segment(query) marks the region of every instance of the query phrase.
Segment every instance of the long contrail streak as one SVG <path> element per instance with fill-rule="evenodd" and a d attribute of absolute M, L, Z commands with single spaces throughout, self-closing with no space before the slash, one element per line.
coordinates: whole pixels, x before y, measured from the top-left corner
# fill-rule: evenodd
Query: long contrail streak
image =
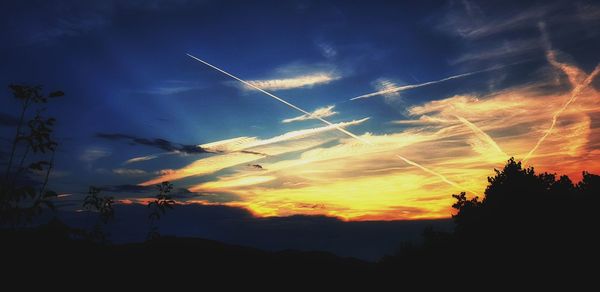
<path fill-rule="evenodd" d="M 193 59 L 202 63 L 240 82 L 265 94 L 290 107 L 324 123 L 357 140 L 372 147 L 373 143 L 354 134 L 337 125 L 326 120 L 290 103 L 283 99 L 269 92 L 264 90 L 257 86 L 242 79 L 219 68 L 188 53 L 186 55 Z M 400 155 L 395 155 L 400 159 L 409 164 L 419 168 L 424 171 L 439 177 L 443 181 L 455 187 L 463 189 L 460 185 L 447 179 L 445 176 L 423 166 Z M 478 193 L 468 190 L 471 192 L 476 194 Z M 465 74 L 474 74 L 474 72 Z"/>
<path fill-rule="evenodd" d="M 560 62 L 556 58 L 556 53 L 552 48 L 546 29 L 546 26 L 544 22 L 540 22 L 538 25 L 541 34 L 542 42 L 546 51 L 546 58 L 551 65 L 563 71 L 567 76 L 573 88 L 571 95 L 568 101 L 553 115 L 551 124 L 549 128 L 541 138 L 537 142 L 535 145 L 528 153 L 522 161 L 525 163 L 529 159 L 551 132 L 554 128 L 559 117 L 562 113 L 571 103 L 575 101 L 580 92 L 591 83 L 600 70 L 600 63 L 595 68 L 581 83 L 577 84 L 578 77 L 585 73 L 581 72 L 579 69 Z"/>
<path fill-rule="evenodd" d="M 359 140 L 368 144 L 372 144 L 369 142 L 359 137 L 337 125 L 334 124 L 320 117 L 316 116 L 311 113 L 296 106 L 288 102 L 283 99 L 278 97 L 271 93 L 266 91 L 255 85 L 239 78 L 219 68 L 196 57 L 188 53 L 187 55 L 192 58 L 220 72 L 230 77 L 271 97 L 293 108 L 315 119 L 317 119 L 326 124 L 334 127 L 338 130 L 349 136 Z"/>
<path fill-rule="evenodd" d="M 578 85 L 572 90 L 571 95 L 569 99 L 553 116 L 551 125 L 544 135 L 540 138 L 536 144 L 523 159 L 523 163 L 526 163 L 527 161 L 550 134 L 554 128 L 557 121 L 560 115 L 566 110 L 568 106 L 576 100 L 578 96 L 593 80 L 600 71 L 600 64 L 598 64 L 592 72 L 588 76 L 585 80 Z"/>
<path fill-rule="evenodd" d="M 426 82 L 424 83 L 407 85 L 394 87 L 367 94 L 355 97 L 350 99 L 350 101 L 354 100 L 367 98 L 380 95 L 399 92 L 407 90 L 426 86 L 444 82 L 447 81 L 460 78 L 465 77 L 476 74 L 496 70 L 522 62 L 518 62 L 516 63 L 510 64 L 502 66 L 497 66 L 485 69 L 472 72 L 465 73 L 444 78 L 439 80 Z"/>
<path fill-rule="evenodd" d="M 426 172 L 436 176 L 440 178 L 440 179 L 448 184 L 460 189 L 465 189 L 468 191 L 477 195 L 478 193 L 474 191 L 467 189 L 464 187 L 454 182 L 449 180 L 444 176 L 443 175 L 429 169 L 400 155 L 396 155 L 398 158 L 402 160 L 408 164 L 416 167 Z"/>

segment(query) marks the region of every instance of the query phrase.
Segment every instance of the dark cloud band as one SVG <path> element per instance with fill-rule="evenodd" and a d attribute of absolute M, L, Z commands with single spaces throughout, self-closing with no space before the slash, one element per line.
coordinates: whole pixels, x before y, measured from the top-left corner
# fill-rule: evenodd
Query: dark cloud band
<path fill-rule="evenodd" d="M 107 140 L 114 141 L 128 141 L 132 145 L 139 145 L 148 146 L 160 149 L 165 151 L 172 152 L 179 152 L 188 154 L 192 154 L 209 153 L 208 151 L 196 145 L 187 145 L 176 143 L 163 139 L 158 138 L 152 139 L 142 138 L 131 135 L 126 134 L 114 133 L 97 133 L 96 137 Z"/>

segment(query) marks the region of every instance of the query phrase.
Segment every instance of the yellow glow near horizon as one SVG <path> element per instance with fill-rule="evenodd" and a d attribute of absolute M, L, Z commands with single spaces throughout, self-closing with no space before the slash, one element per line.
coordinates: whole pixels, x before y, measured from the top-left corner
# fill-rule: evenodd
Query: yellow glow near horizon
<path fill-rule="evenodd" d="M 506 89 L 483 96 L 457 95 L 412 106 L 407 109 L 408 119 L 389 123 L 405 126 L 402 130 L 386 134 L 367 133 L 350 137 L 335 132 L 336 127 L 359 125 L 363 120 L 290 132 L 264 140 L 246 136 L 204 144 L 204 148 L 209 148 L 220 154 L 200 159 L 180 169 L 163 171 L 158 177 L 141 184 L 147 185 L 166 180 L 175 180 L 195 176 L 202 176 L 210 180 L 189 187 L 190 191 L 216 194 L 223 193 L 234 194 L 237 199 L 223 204 L 245 207 L 258 216 L 283 216 L 297 214 L 319 214 L 339 217 L 348 220 L 379 220 L 445 218 L 451 215 L 452 195 L 466 190 L 483 195 L 487 182 L 486 177 L 493 175 L 493 168 L 501 168 L 510 156 L 520 159 L 527 157 L 536 170 L 567 174 L 577 181 L 582 170 L 600 173 L 600 96 L 593 86 L 574 86 L 567 92 L 548 93 L 542 83 Z M 585 82 L 592 84 L 591 77 L 577 68 L 550 59 L 551 65 L 567 76 L 570 83 Z M 398 156 L 411 160 L 400 160 Z M 250 163 L 260 165 L 253 168 Z"/>

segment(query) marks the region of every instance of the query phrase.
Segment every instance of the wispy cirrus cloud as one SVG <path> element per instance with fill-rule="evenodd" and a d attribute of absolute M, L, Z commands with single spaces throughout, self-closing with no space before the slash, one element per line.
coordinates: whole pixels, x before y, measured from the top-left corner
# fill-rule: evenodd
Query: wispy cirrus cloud
<path fill-rule="evenodd" d="M 493 17 L 486 16 L 485 12 L 476 2 L 464 0 L 458 5 L 452 7 L 445 16 L 445 19 L 438 24 L 439 29 L 459 36 L 466 39 L 473 40 L 478 39 L 513 30 L 527 28 L 535 28 L 535 24 L 556 9 L 557 5 L 552 4 L 546 5 L 536 5 L 526 9 L 522 9 L 505 15 L 501 13 Z"/>
<path fill-rule="evenodd" d="M 307 120 L 316 119 L 316 117 L 323 118 L 329 117 L 339 113 L 333 110 L 335 106 L 331 105 L 332 106 L 328 106 L 320 108 L 319 108 L 310 113 L 310 115 L 306 114 L 295 117 L 282 120 L 282 123 L 289 123 L 299 121 L 303 121 Z"/>
<path fill-rule="evenodd" d="M 258 79 L 244 80 L 249 84 L 233 83 L 229 83 L 245 90 L 256 90 L 253 86 L 257 87 L 263 90 L 270 91 L 287 90 L 303 88 L 311 88 L 315 86 L 324 85 L 332 82 L 341 79 L 343 72 L 336 65 L 329 62 L 306 63 L 299 61 L 295 61 L 276 68 L 263 79 Z"/>
<path fill-rule="evenodd" d="M 594 36 L 600 25 L 600 18 L 594 17 L 600 10 L 600 6 L 590 3 L 568 2 L 555 2 L 519 5 L 512 7 L 507 6 L 500 9 L 493 5 L 485 7 L 487 3 L 463 0 L 455 2 L 450 6 L 440 21 L 435 24 L 439 30 L 451 35 L 460 37 L 466 50 L 459 56 L 450 60 L 450 65 L 505 61 L 510 59 L 537 58 L 544 47 L 538 37 L 532 35 L 537 29 L 539 22 L 546 22 L 557 30 L 554 36 L 564 42 L 580 41 Z"/>
<path fill-rule="evenodd" d="M 329 59 L 333 58 L 337 56 L 337 51 L 330 43 L 322 42 L 318 42 L 317 45 L 321 52 L 324 57 Z"/>
<path fill-rule="evenodd" d="M 80 154 L 79 159 L 84 162 L 88 163 L 92 163 L 99 159 L 110 156 L 113 153 L 108 149 L 100 147 L 88 147 Z"/>
<path fill-rule="evenodd" d="M 300 139 L 309 136 L 342 128 L 361 124 L 370 119 L 368 118 L 363 118 L 363 119 L 346 122 L 342 122 L 326 126 L 292 131 L 267 139 L 260 139 L 256 137 L 242 137 L 209 143 L 200 145 L 202 147 L 209 150 L 214 150 L 221 149 L 221 151 L 230 152 L 239 152 L 261 146 L 265 146 L 278 143 L 285 142 L 291 140 Z M 256 153 L 248 153 L 252 155 Z"/>
<path fill-rule="evenodd" d="M 381 78 L 374 81 L 374 87 L 377 91 L 382 93 L 381 94 L 384 98 L 387 103 L 392 103 L 396 101 L 400 100 L 400 89 L 399 91 L 400 86 L 394 82 L 385 78 Z"/>
<path fill-rule="evenodd" d="M 492 169 L 501 167 L 508 157 L 525 158 L 536 142 L 540 144 L 531 159 L 538 169 L 578 176 L 581 169 L 599 171 L 600 145 L 599 133 L 600 107 L 598 93 L 593 86 L 582 87 L 575 101 L 569 88 L 591 75 L 574 64 L 564 63 L 555 67 L 556 59 L 548 58 L 549 64 L 538 71 L 556 73 L 560 78 L 539 74 L 529 83 L 501 89 L 447 96 L 441 99 L 414 104 L 405 109 L 408 120 L 394 121 L 372 133 L 338 135 L 334 130 L 341 125 L 299 130 L 266 139 L 250 136 L 245 136 L 198 145 L 202 149 L 212 153 L 182 167 L 163 171 L 140 184 L 146 186 L 166 180 L 177 181 L 195 192 L 210 194 L 210 199 L 194 198 L 193 202 L 213 203 L 218 202 L 233 206 L 242 206 L 261 216 L 281 216 L 305 213 L 330 215 L 350 219 L 411 219 L 448 217 L 451 213 L 451 194 L 461 191 L 482 192 L 485 188 L 486 177 L 493 174 Z M 394 94 L 401 92 L 398 85 L 390 82 L 387 87 L 378 88 L 377 95 Z M 291 119 L 300 120 L 307 119 L 313 115 L 268 93 L 266 94 L 305 114 Z M 407 86 L 413 88 L 462 77 L 457 75 L 443 79 Z M 220 198 L 220 194 L 234 195 L 236 199 Z M 325 113 L 334 111 L 332 107 L 323 109 Z M 552 119 L 557 112 L 561 113 L 559 119 Z"/>
<path fill-rule="evenodd" d="M 460 116 L 456 115 L 456 118 L 475 133 L 476 137 L 481 141 L 486 143 L 494 149 L 502 157 L 508 158 L 508 156 L 500 147 L 494 140 L 493 138 L 486 133 L 480 128 L 466 119 Z M 475 141 L 473 148 L 477 147 L 478 143 Z M 485 149 L 485 151 L 476 151 L 482 153 L 487 152 L 488 149 Z"/>
<path fill-rule="evenodd" d="M 94 163 L 99 160 L 103 158 L 105 158 L 111 156 L 112 152 L 111 150 L 103 147 L 90 146 L 92 147 L 88 147 L 81 152 L 79 156 L 79 160 L 85 164 L 87 169 L 91 170 Z"/>
<path fill-rule="evenodd" d="M 339 76 L 332 73 L 326 72 L 316 72 L 308 74 L 302 75 L 286 78 L 266 79 L 260 80 L 250 80 L 247 82 L 264 90 L 271 90 L 275 91 L 309 87 L 329 83 L 340 78 Z M 250 90 L 254 90 L 250 87 L 245 87 Z"/>
<path fill-rule="evenodd" d="M 579 77 L 555 80 L 542 80 L 522 86 L 508 88 L 485 94 L 464 94 L 414 105 L 408 108 L 406 114 L 413 119 L 393 122 L 404 127 L 387 133 L 366 133 L 359 135 L 343 131 L 344 137 L 332 137 L 330 131 L 343 126 L 337 125 L 295 131 L 268 139 L 259 139 L 255 137 L 240 137 L 199 145 L 205 150 L 222 154 L 200 159 L 182 168 L 166 172 L 140 185 L 150 185 L 165 180 L 179 180 L 193 176 L 203 176 L 202 182 L 190 184 L 189 189 L 198 192 L 235 194 L 241 199 L 227 204 L 249 208 L 256 214 L 266 216 L 282 216 L 308 212 L 303 206 L 325 206 L 310 212 L 352 219 L 365 218 L 410 219 L 447 217 L 450 213 L 450 196 L 421 200 L 433 193 L 451 194 L 459 191 L 482 192 L 486 178 L 492 169 L 501 166 L 509 156 L 523 158 L 540 137 L 544 136 L 551 117 L 569 98 L 563 83 L 579 81 Z M 545 170 L 558 169 L 570 175 L 580 171 L 583 157 L 594 160 L 600 152 L 589 148 L 600 143 L 592 138 L 598 130 L 591 121 L 598 118 L 598 95 L 594 88 L 586 87 L 573 105 L 564 111 L 553 132 L 532 159 Z M 433 84 L 499 68 L 498 67 L 453 76 L 440 80 L 405 86 L 389 86 L 371 95 L 393 94 L 406 89 Z M 417 210 L 390 214 L 390 205 L 395 210 Z M 571 64 L 570 71 L 582 73 L 581 69 Z M 260 164 L 260 172 L 246 166 Z M 556 169 L 553 165 L 559 158 L 562 164 Z M 249 151 L 267 154 L 263 156 L 251 155 Z M 312 114 L 300 109 L 308 118 Z M 593 169 L 600 165 L 585 164 Z"/>
<path fill-rule="evenodd" d="M 147 173 L 145 170 L 139 169 L 118 168 L 117 168 L 112 170 L 113 173 L 118 175 L 125 176 L 137 176 L 146 175 Z"/>
<path fill-rule="evenodd" d="M 590 74 L 586 74 L 580 69 L 570 64 L 559 62 L 556 58 L 556 52 L 552 50 L 545 31 L 545 27 L 542 22 L 540 26 L 543 36 L 544 42 L 547 48 L 547 58 L 550 64 L 556 68 L 562 70 L 564 74 L 566 74 L 570 83 L 571 83 L 572 89 L 569 95 L 569 99 L 556 111 L 552 117 L 552 121 L 548 129 L 535 145 L 527 154 L 524 159 L 526 162 L 534 153 L 551 133 L 557 123 L 559 118 L 563 113 L 578 97 L 590 84 L 600 72 L 600 63 L 596 65 L 595 69 Z"/>
<path fill-rule="evenodd" d="M 154 86 L 140 92 L 144 93 L 160 95 L 172 95 L 185 92 L 201 89 L 205 87 L 196 82 L 187 81 L 183 80 L 166 80 L 160 83 L 160 85 Z"/>
<path fill-rule="evenodd" d="M 590 118 L 598 118 L 598 92 L 591 88 L 582 89 L 579 102 L 573 109 L 564 108 L 564 104 L 571 99 L 572 92 L 563 93 L 555 92 L 550 94 L 543 91 L 539 85 L 505 90 L 483 98 L 471 96 L 456 96 L 451 98 L 430 102 L 421 106 L 417 106 L 409 108 L 409 115 L 420 116 L 415 125 L 428 125 L 432 127 L 444 127 L 452 129 L 451 133 L 457 134 L 461 131 L 456 124 L 451 123 L 451 116 L 464 116 L 478 124 L 477 129 L 462 122 L 476 134 L 482 142 L 486 142 L 496 153 L 501 153 L 499 145 L 504 145 L 503 149 L 510 149 L 509 154 L 524 159 L 538 141 L 527 136 L 531 133 L 538 134 L 540 138 L 548 135 L 548 130 L 544 130 L 543 125 L 549 122 L 556 124 L 553 118 L 557 112 L 565 112 L 561 128 L 556 130 L 550 147 L 545 149 L 538 157 L 542 160 L 551 156 L 559 157 L 563 155 L 578 157 L 588 144 L 590 131 L 597 131 L 591 127 Z M 490 141 L 492 135 L 488 133 L 493 133 L 501 136 Z M 522 141 L 527 138 L 531 140 L 528 144 Z M 487 153 L 491 151 L 483 149 L 482 153 Z M 482 145 L 471 144 L 475 148 Z"/>
<path fill-rule="evenodd" d="M 459 95 L 415 105 L 407 108 L 407 115 L 415 119 L 396 121 L 407 128 L 388 134 L 362 134 L 360 139 L 370 141 L 368 145 L 349 137 L 302 150 L 298 157 L 274 156 L 259 163 L 264 169 L 259 173 L 252 171 L 241 171 L 217 177 L 209 181 L 191 186 L 194 191 L 233 192 L 242 199 L 228 204 L 249 208 L 257 214 L 267 216 L 282 216 L 306 212 L 300 205 L 312 204 L 325 207 L 310 212 L 360 220 L 364 218 L 409 219 L 446 217 L 450 215 L 451 194 L 460 189 L 443 182 L 437 177 L 394 158 L 398 154 L 420 163 L 465 188 L 481 191 L 492 169 L 500 167 L 510 155 L 519 159 L 525 157 L 541 136 L 545 135 L 554 115 L 570 98 L 572 92 L 564 90 L 564 84 L 556 84 L 554 80 L 541 80 L 535 83 L 509 88 L 483 95 Z M 595 87 L 584 87 L 575 102 L 563 111 L 554 129 L 531 159 L 540 170 L 564 173 L 576 178 L 582 169 L 600 171 L 600 164 L 592 163 L 600 158 L 600 129 L 596 121 L 600 120 L 600 99 Z M 394 213 L 389 206 L 408 211 Z M 584 72 L 578 68 L 570 64 L 572 72 Z M 431 193 L 449 194 L 432 198 Z M 297 141 L 291 141 L 290 148 Z M 569 78 L 562 80 L 570 83 Z"/>
<path fill-rule="evenodd" d="M 299 130 L 290 132 L 274 137 L 267 139 L 259 139 L 255 137 L 242 137 L 200 145 L 209 150 L 218 150 L 227 154 L 217 155 L 201 159 L 181 169 L 170 171 L 148 181 L 142 183 L 139 185 L 150 185 L 166 181 L 171 181 L 193 176 L 207 175 L 221 170 L 230 167 L 242 164 L 247 164 L 265 157 L 257 154 L 242 150 L 256 150 L 271 156 L 279 155 L 310 148 L 323 143 L 327 141 L 319 140 L 304 139 L 317 134 L 328 132 L 336 130 L 340 127 L 346 127 L 360 124 L 369 119 L 365 119 L 335 124 L 322 127 Z M 297 140 L 301 141 L 292 145 L 285 143 Z"/>
<path fill-rule="evenodd" d="M 248 208 L 256 214 L 266 216 L 282 216 L 308 212 L 305 208 L 299 207 L 307 204 L 325 206 L 309 212 L 349 218 L 410 219 L 448 217 L 451 194 L 459 191 L 438 178 L 392 157 L 398 153 L 439 172 L 464 187 L 481 190 L 492 169 L 501 166 L 506 159 L 506 154 L 522 158 L 543 133 L 553 114 L 568 99 L 568 92 L 546 92 L 545 83 L 511 88 L 483 96 L 461 95 L 411 106 L 407 113 L 419 123 L 401 123 L 410 127 L 399 132 L 388 134 L 363 134 L 360 138 L 370 141 L 370 146 L 351 138 L 328 139 L 323 132 L 301 138 L 285 140 L 273 139 L 274 144 L 254 140 L 249 136 L 206 144 L 222 151 L 235 151 L 253 145 L 252 150 L 270 153 L 269 157 L 260 158 L 261 172 L 238 167 L 235 172 L 213 178 L 206 182 L 189 186 L 190 190 L 215 194 L 210 201 L 220 201 L 218 193 L 234 194 L 239 200 L 231 201 L 223 200 L 224 204 Z M 589 163 L 600 158 L 598 137 L 599 129 L 590 122 L 594 119 L 600 119 L 600 106 L 597 92 L 588 86 L 574 104 L 564 112 L 560 121 L 532 160 L 540 169 L 576 175 L 581 169 L 600 170 L 600 165 Z M 189 175 L 213 174 L 221 169 L 229 169 L 255 162 L 258 157 L 238 152 L 206 158 L 180 169 L 167 172 L 152 183 L 165 179 L 180 179 Z M 449 194 L 423 201 L 423 197 L 431 198 L 431 193 Z M 396 210 L 409 211 L 393 213 L 389 206 L 396 206 Z M 293 152 L 301 153 L 297 156 L 279 155 Z"/>
<path fill-rule="evenodd" d="M 478 46 L 469 52 L 465 53 L 454 59 L 449 62 L 454 65 L 470 62 L 480 62 L 494 60 L 492 61 L 505 60 L 522 56 L 525 54 L 536 52 L 542 48 L 541 44 L 538 38 L 528 38 L 526 39 L 503 41 L 500 43 L 486 44 Z"/>
<path fill-rule="evenodd" d="M 160 156 L 157 154 L 153 155 L 149 155 L 137 157 L 132 158 L 125 161 L 124 164 L 127 164 L 140 162 L 152 160 L 157 158 Z"/>

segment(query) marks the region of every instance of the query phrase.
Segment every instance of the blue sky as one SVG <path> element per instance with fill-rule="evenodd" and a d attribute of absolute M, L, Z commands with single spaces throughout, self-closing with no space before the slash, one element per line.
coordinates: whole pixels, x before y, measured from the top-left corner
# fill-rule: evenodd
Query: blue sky
<path fill-rule="evenodd" d="M 345 143 L 345 135 L 327 130 L 327 137 L 303 136 L 301 145 L 282 145 L 266 158 L 237 160 L 234 156 L 228 166 L 175 179 L 177 187 L 192 189 L 194 202 L 223 202 L 248 208 L 261 216 L 315 213 L 351 218 L 403 218 L 389 212 L 407 212 L 406 218 L 434 218 L 448 216 L 447 198 L 426 207 L 416 203 L 420 197 L 433 198 L 459 191 L 433 175 L 394 159 L 392 153 L 400 153 L 466 189 L 482 189 L 478 181 L 508 157 L 487 157 L 481 145 L 494 140 L 508 156 L 524 156 L 543 133 L 556 109 L 569 99 L 569 75 L 549 61 L 548 51 L 559 51 L 558 60 L 589 74 L 600 61 L 597 53 L 600 49 L 600 6 L 592 1 L 547 2 L 495 1 L 424 1 L 420 3 L 381 1 L 16 1 L 2 3 L 0 47 L 1 61 L 0 84 L 20 83 L 44 85 L 47 90 L 62 89 L 67 95 L 50 106 L 49 113 L 58 119 L 57 134 L 60 145 L 52 186 L 61 192 L 77 195 L 86 191 L 88 185 L 113 186 L 134 185 L 162 178 L 168 171 L 179 171 L 216 153 L 168 153 L 175 149 L 241 137 L 264 140 L 293 131 L 323 127 L 322 122 L 312 119 L 283 123 L 302 114 L 187 57 L 187 52 L 254 83 L 308 111 L 334 105 L 325 117 L 333 123 L 367 120 L 348 127 L 353 133 L 380 139 L 399 139 L 397 148 L 385 147 L 376 153 L 391 152 L 384 164 L 371 150 L 363 153 L 370 161 L 357 160 L 352 174 L 346 174 L 352 150 L 344 155 L 331 154 L 336 163 L 324 164 L 326 159 L 307 159 L 317 148 L 328 152 Z M 312 189 L 290 190 L 289 185 L 320 185 L 315 173 L 332 180 L 350 181 L 363 170 L 364 186 L 384 178 L 370 174 L 382 173 L 420 182 L 413 188 L 396 190 L 400 201 L 374 195 L 366 208 L 354 208 L 363 202 L 320 198 L 320 191 L 299 201 L 290 198 L 296 190 L 310 193 Z M 551 171 L 575 172 L 562 166 L 551 168 L 548 153 L 558 153 L 579 166 L 589 164 L 597 147 L 596 78 L 592 81 L 581 108 L 573 108 L 571 123 L 560 124 L 557 133 L 579 131 L 586 137 L 569 137 L 568 141 L 586 140 L 577 145 L 553 143 L 557 148 L 542 148 L 537 163 Z M 470 100 L 488 101 L 487 112 L 507 104 L 514 95 L 528 97 L 515 103 L 532 105 L 523 109 L 531 118 L 503 128 L 491 125 L 502 117 L 473 108 Z M 462 132 L 441 136 L 458 125 L 424 125 L 398 121 L 432 117 L 440 119 L 459 115 L 484 131 Z M 349 102 L 353 97 L 403 85 L 417 84 L 490 68 L 495 69 L 423 87 Z M 277 168 L 291 160 L 303 161 L 312 172 L 299 174 L 296 166 Z M 256 164 L 278 170 L 267 175 L 250 173 L 246 166 Z M 16 104 L 11 99 L 2 99 L 2 115 L 12 115 Z M 157 158 L 134 164 L 126 164 L 127 159 L 159 154 Z M 557 106 L 538 113 L 538 102 L 544 98 Z M 464 112 L 444 112 L 434 107 L 441 102 Z M 127 199 L 141 195 L 116 189 L 117 198 Z M 323 184 L 322 189 L 337 192 L 341 186 Z M 440 151 L 439 146 L 450 143 L 455 147 Z M 306 210 L 303 204 L 326 207 Z M 202 185 L 212 181 L 233 183 Z M 520 132 L 532 133 L 529 141 Z M 2 126 L 3 135 L 13 130 Z M 410 147 L 402 142 L 416 140 Z M 469 160 L 453 161 L 458 156 Z M 266 150 L 248 146 L 250 150 Z"/>

